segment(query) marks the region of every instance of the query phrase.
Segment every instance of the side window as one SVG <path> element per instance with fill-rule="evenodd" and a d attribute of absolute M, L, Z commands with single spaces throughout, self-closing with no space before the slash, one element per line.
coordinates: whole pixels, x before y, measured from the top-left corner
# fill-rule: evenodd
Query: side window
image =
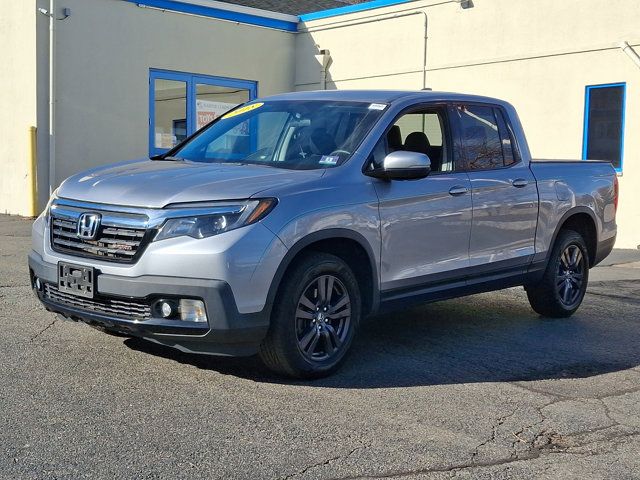
<path fill-rule="evenodd" d="M 504 160 L 504 165 L 509 166 L 515 164 L 518 160 L 518 158 L 514 146 L 514 142 L 510 131 L 507 126 L 503 112 L 499 109 L 494 109 L 495 115 L 498 122 L 498 125 Z"/>
<path fill-rule="evenodd" d="M 380 140 L 373 151 L 373 164 L 378 167 L 387 153 L 400 150 L 417 152 L 427 154 L 431 160 L 431 172 L 448 172 L 453 170 L 453 166 L 449 158 L 446 132 L 445 127 L 445 118 L 442 110 L 434 108 L 410 112 L 401 116 L 390 129 L 385 138 Z"/>
<path fill-rule="evenodd" d="M 384 159 L 387 154 L 391 151 L 388 147 L 386 138 L 382 137 L 377 143 L 372 152 L 371 157 L 371 162 L 368 168 L 371 170 L 381 167 Z"/>
<path fill-rule="evenodd" d="M 465 151 L 469 170 L 479 170 L 503 167 L 505 163 L 503 155 L 502 144 L 494 108 L 487 106 L 468 105 L 470 106 L 457 106 L 456 111 L 458 116 L 463 146 Z"/>

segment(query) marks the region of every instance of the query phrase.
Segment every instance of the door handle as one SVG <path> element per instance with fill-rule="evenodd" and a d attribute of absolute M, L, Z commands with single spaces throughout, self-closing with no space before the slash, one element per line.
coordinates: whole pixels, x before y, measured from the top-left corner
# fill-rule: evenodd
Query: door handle
<path fill-rule="evenodd" d="M 521 188 L 526 186 L 528 185 L 528 181 L 527 180 L 522 178 L 518 178 L 518 179 L 513 180 L 512 185 L 517 188 Z"/>
<path fill-rule="evenodd" d="M 454 186 L 449 190 L 449 194 L 453 196 L 459 196 L 468 193 L 468 188 L 467 188 L 463 186 Z"/>

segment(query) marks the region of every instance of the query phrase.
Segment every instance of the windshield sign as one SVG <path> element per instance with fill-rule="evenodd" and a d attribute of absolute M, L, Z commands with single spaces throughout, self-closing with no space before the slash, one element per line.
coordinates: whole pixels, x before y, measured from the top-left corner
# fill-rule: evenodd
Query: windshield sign
<path fill-rule="evenodd" d="M 219 163 L 250 163 L 289 169 L 316 169 L 336 167 L 344 163 L 352 154 L 382 114 L 386 105 L 358 102 L 316 101 L 273 101 L 250 103 L 240 107 L 224 115 L 176 151 L 171 152 L 172 157 L 198 162 Z"/>

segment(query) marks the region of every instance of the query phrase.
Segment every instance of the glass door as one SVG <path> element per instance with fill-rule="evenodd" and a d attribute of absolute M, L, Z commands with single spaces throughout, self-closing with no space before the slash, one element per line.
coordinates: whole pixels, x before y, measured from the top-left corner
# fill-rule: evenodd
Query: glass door
<path fill-rule="evenodd" d="M 150 156 L 164 153 L 198 130 L 229 110 L 240 104 L 256 98 L 258 82 L 152 69 L 150 73 L 149 90 L 150 109 L 149 116 L 149 152 Z M 238 130 L 236 142 L 249 142 L 249 133 Z"/>

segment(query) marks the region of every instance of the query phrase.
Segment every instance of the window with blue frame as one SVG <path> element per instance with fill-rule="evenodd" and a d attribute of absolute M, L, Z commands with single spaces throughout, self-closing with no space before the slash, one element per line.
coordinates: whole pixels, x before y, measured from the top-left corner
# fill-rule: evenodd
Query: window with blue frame
<path fill-rule="evenodd" d="M 149 152 L 151 156 L 163 153 L 215 119 L 237 105 L 256 98 L 257 94 L 257 83 L 253 81 L 226 78 L 162 70 L 151 69 L 149 80 Z M 247 135 L 247 132 L 238 131 L 238 136 Z"/>
<path fill-rule="evenodd" d="M 595 85 L 586 87 L 583 147 L 583 159 L 609 160 L 618 172 L 622 172 L 624 137 L 624 114 L 626 90 L 626 83 L 617 83 L 615 84 Z"/>

